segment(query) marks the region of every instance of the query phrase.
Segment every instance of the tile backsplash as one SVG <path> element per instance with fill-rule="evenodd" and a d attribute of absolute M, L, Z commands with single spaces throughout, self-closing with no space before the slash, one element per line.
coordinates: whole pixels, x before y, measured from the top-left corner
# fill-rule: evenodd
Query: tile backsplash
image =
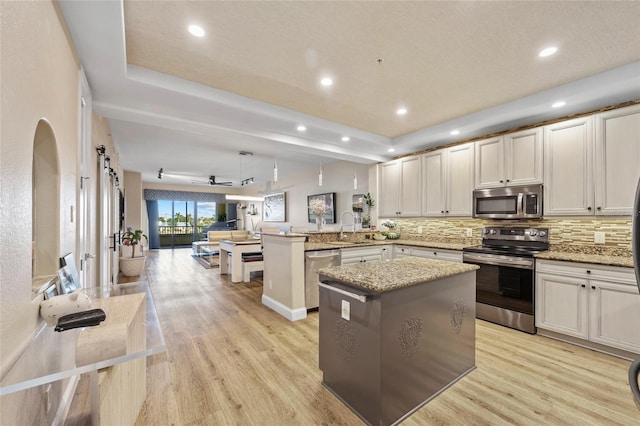
<path fill-rule="evenodd" d="M 515 226 L 544 227 L 549 228 L 549 240 L 551 247 L 571 249 L 578 246 L 582 247 L 587 246 L 598 248 L 631 250 L 631 218 L 619 218 L 610 218 L 587 219 L 579 218 L 565 218 L 524 221 L 502 221 L 478 219 L 454 219 L 396 218 L 392 220 L 400 226 L 402 239 L 428 239 L 434 241 L 456 241 L 480 244 L 481 236 L 481 231 L 484 226 Z M 594 244 L 594 232 L 605 232 L 605 244 Z M 467 237 L 467 229 L 471 229 L 472 237 Z M 379 224 L 385 223 L 385 219 L 380 219 Z"/>

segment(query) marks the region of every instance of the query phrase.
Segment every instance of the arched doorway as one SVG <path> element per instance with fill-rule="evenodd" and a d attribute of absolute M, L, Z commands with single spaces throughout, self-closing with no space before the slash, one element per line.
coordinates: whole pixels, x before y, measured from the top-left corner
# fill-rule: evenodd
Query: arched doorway
<path fill-rule="evenodd" d="M 44 118 L 38 122 L 35 132 L 33 143 L 32 185 L 32 276 L 38 276 L 55 275 L 59 267 L 59 236 L 60 216 L 59 175 L 59 169 L 56 139 L 52 127 Z"/>

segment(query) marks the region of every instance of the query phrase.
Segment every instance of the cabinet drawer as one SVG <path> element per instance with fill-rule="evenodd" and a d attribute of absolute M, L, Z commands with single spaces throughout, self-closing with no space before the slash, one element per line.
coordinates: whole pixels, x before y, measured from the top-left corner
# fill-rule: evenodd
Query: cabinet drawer
<path fill-rule="evenodd" d="M 627 268 L 612 266 L 570 262 L 543 260 L 536 260 L 536 271 L 546 273 L 552 273 L 575 277 L 599 279 L 612 280 L 621 284 L 636 285 L 635 274 L 631 268 Z"/>

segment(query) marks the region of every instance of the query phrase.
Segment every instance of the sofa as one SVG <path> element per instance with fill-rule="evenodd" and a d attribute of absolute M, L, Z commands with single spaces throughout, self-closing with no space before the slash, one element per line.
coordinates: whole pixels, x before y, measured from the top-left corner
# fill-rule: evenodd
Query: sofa
<path fill-rule="evenodd" d="M 214 230 L 207 232 L 207 240 L 194 242 L 192 244 L 193 253 L 197 255 L 208 254 L 219 251 L 219 242 L 222 240 L 242 240 L 250 238 L 250 231 L 246 230 Z M 206 248 L 206 251 L 203 249 Z"/>

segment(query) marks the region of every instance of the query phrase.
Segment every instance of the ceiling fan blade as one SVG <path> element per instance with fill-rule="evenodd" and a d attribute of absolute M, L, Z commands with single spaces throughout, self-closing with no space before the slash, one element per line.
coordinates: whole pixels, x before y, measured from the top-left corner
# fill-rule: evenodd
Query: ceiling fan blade
<path fill-rule="evenodd" d="M 215 176 L 211 175 L 209 178 L 208 184 L 212 186 L 216 185 L 219 186 L 231 186 L 232 184 L 232 182 L 231 181 L 221 182 L 217 182 Z"/>

